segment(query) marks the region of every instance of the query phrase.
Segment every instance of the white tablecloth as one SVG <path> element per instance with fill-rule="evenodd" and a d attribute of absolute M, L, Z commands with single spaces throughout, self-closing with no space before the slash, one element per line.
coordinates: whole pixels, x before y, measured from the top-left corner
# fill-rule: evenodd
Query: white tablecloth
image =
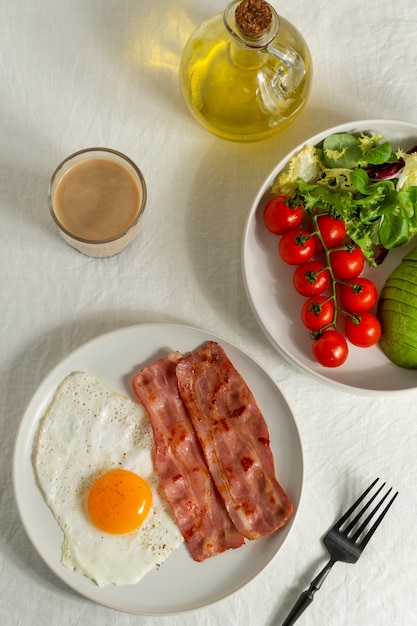
<path fill-rule="evenodd" d="M 415 622 L 415 591 L 417 587 L 416 479 L 416 390 L 396 396 L 370 397 L 332 389 L 297 371 L 274 351 L 259 328 L 244 293 L 240 264 L 242 232 L 248 209 L 264 178 L 286 152 L 317 132 L 346 121 L 375 118 L 417 121 L 417 5 L 413 0 L 371 2 L 351 0 L 305 2 L 300 0 L 275 5 L 278 11 L 303 33 L 313 57 L 314 78 L 310 101 L 299 119 L 279 137 L 252 145 L 223 141 L 198 126 L 186 109 L 178 86 L 178 64 L 182 47 L 195 26 L 226 7 L 220 0 L 141 1 L 137 0 L 31 0 L 0 0 L 1 139 L 0 144 L 1 283 L 0 496 L 0 623 L 4 625 L 73 625 L 212 626 L 216 624 L 271 626 L 282 621 L 300 591 L 307 587 L 326 557 L 319 539 L 347 503 L 377 474 L 401 491 L 399 498 L 357 566 L 337 565 L 299 624 L 343 626 L 360 624 L 409 626 Z M 136 616 L 106 608 L 78 595 L 52 573 L 29 541 L 18 516 L 12 485 L 13 445 L 25 407 L 42 380 L 63 357 L 89 339 L 121 327 L 149 322 L 181 323 L 215 333 L 242 347 L 267 370 L 289 403 L 300 432 L 305 462 L 304 489 L 296 522 L 284 546 L 272 563 L 242 590 L 211 606 L 179 616 Z M 75 150 L 95 145 L 111 147 L 128 154 L 144 172 L 149 192 L 144 228 L 136 242 L 120 256 L 105 260 L 92 260 L 68 247 L 58 235 L 47 211 L 48 179 L 59 161 Z"/>

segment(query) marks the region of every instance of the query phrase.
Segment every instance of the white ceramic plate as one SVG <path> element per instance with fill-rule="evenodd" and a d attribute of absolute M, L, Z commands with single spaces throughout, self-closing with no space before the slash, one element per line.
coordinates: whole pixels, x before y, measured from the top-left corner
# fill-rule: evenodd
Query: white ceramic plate
<path fill-rule="evenodd" d="M 86 344 L 71 354 L 49 374 L 32 399 L 23 418 L 16 443 L 14 462 L 14 483 L 16 499 L 23 523 L 32 542 L 39 553 L 52 570 L 71 587 L 88 598 L 117 610 L 144 615 L 161 615 L 181 613 L 203 607 L 228 596 L 253 579 L 276 555 L 289 533 L 295 517 L 280 531 L 268 537 L 245 544 L 242 548 L 229 551 L 202 563 L 193 562 L 184 544 L 156 571 L 150 572 L 137 585 L 98 587 L 88 579 L 62 566 L 60 562 L 61 554 L 62 532 L 47 506 L 35 481 L 32 463 L 33 444 L 39 422 L 61 380 L 74 370 L 88 371 L 119 392 L 136 399 L 130 387 L 132 377 L 141 367 L 172 350 L 191 351 L 205 341 L 214 339 L 223 346 L 232 362 L 246 380 L 267 420 L 270 432 L 271 446 L 275 459 L 278 479 L 291 498 L 297 511 L 301 494 L 303 475 L 302 451 L 298 431 L 292 415 L 281 393 L 266 373 L 251 358 L 236 347 L 221 339 L 198 330 L 182 326 L 156 324 L 128 327 L 100 337 Z"/>
<path fill-rule="evenodd" d="M 259 323 L 268 338 L 281 355 L 299 369 L 327 383 L 349 392 L 369 394 L 393 393 L 415 388 L 417 384 L 417 372 L 400 368 L 389 361 L 378 345 L 371 348 L 362 349 L 349 344 L 349 356 L 344 365 L 337 368 L 323 368 L 312 358 L 311 343 L 308 332 L 302 324 L 300 318 L 300 311 L 304 298 L 296 293 L 292 285 L 292 276 L 294 269 L 282 262 L 277 253 L 278 237 L 268 232 L 263 223 L 263 208 L 272 196 L 269 191 L 277 175 L 286 165 L 289 159 L 306 145 L 316 145 L 328 135 L 335 132 L 357 132 L 365 130 L 379 131 L 391 142 L 394 150 L 399 147 L 407 149 L 417 145 L 417 125 L 405 122 L 382 120 L 366 120 L 341 125 L 327 130 L 303 142 L 281 161 L 267 177 L 255 199 L 248 216 L 243 237 L 242 262 L 245 285 L 249 300 Z M 392 250 L 379 268 L 366 268 L 362 274 L 372 279 L 380 290 L 389 274 L 397 266 L 408 249 L 417 244 L 416 240 L 409 247 Z"/>

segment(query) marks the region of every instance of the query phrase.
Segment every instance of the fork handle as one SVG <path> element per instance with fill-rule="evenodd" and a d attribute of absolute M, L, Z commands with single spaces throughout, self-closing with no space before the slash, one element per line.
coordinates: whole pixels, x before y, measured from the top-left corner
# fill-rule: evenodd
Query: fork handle
<path fill-rule="evenodd" d="M 315 592 L 320 588 L 330 571 L 335 561 L 330 560 L 311 583 L 309 589 L 305 591 L 303 591 L 296 602 L 285 620 L 282 624 L 282 626 L 292 626 L 311 603 L 313 601 Z"/>
<path fill-rule="evenodd" d="M 303 591 L 296 602 L 285 620 L 282 624 L 282 626 L 292 626 L 306 609 L 310 605 L 314 598 L 314 594 L 316 590 L 311 590 L 311 585 L 308 591 Z"/>

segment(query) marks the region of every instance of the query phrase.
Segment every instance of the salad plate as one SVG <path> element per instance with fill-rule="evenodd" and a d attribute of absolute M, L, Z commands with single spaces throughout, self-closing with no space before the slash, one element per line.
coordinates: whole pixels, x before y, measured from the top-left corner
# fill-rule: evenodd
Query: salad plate
<path fill-rule="evenodd" d="M 247 354 L 229 342 L 200 330 L 184 326 L 166 324 L 149 324 L 123 328 L 99 337 L 82 346 L 67 357 L 50 372 L 33 397 L 23 417 L 16 442 L 14 457 L 14 487 L 17 504 L 23 524 L 32 543 L 45 562 L 59 578 L 82 595 L 98 603 L 116 610 L 139 615 L 171 615 L 199 609 L 227 597 L 247 584 L 263 570 L 278 553 L 293 525 L 300 500 L 303 480 L 303 461 L 301 444 L 297 427 L 290 409 L 276 385 L 263 369 Z M 278 479 L 292 500 L 294 507 L 294 514 L 286 526 L 272 535 L 247 543 L 238 549 L 229 551 L 200 563 L 193 561 L 185 545 L 181 545 L 159 569 L 150 572 L 137 584 L 99 587 L 89 579 L 61 565 L 61 548 L 63 534 L 45 501 L 35 479 L 32 459 L 34 442 L 40 420 L 48 406 L 59 383 L 72 371 L 85 371 L 95 376 L 114 390 L 137 401 L 131 388 L 132 376 L 144 366 L 174 350 L 189 352 L 208 340 L 215 340 L 223 347 L 231 361 L 247 382 L 268 424 L 271 445 Z"/>
<path fill-rule="evenodd" d="M 306 146 L 316 146 L 332 133 L 355 133 L 368 132 L 382 135 L 391 143 L 393 151 L 401 150 L 406 151 L 417 145 L 417 124 L 392 120 L 375 119 L 342 124 L 326 130 L 306 140 L 282 159 L 267 177 L 257 194 L 250 209 L 245 226 L 242 247 L 242 268 L 246 292 L 254 314 L 269 341 L 283 357 L 302 372 L 336 388 L 349 392 L 371 395 L 389 394 L 406 391 L 417 387 L 417 371 L 398 367 L 387 358 L 378 344 L 370 348 L 359 348 L 349 343 L 349 355 L 345 363 L 339 367 L 325 368 L 314 360 L 309 332 L 302 324 L 300 313 L 304 298 L 295 291 L 292 284 L 292 276 L 295 268 L 284 263 L 277 254 L 279 237 L 266 230 L 263 221 L 263 211 L 266 204 L 273 196 L 271 189 L 277 177 L 286 167 L 293 156 L 297 154 Z M 401 261 L 409 249 L 417 245 L 417 238 L 405 245 L 392 249 L 382 263 L 376 267 L 371 267 L 366 263 L 362 275 L 371 279 L 380 292 L 388 276 Z"/>

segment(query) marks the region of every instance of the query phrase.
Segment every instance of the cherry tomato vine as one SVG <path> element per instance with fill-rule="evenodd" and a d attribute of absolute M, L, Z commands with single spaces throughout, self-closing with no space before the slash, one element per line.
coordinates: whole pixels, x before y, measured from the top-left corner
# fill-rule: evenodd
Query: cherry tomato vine
<path fill-rule="evenodd" d="M 282 260 L 289 265 L 296 267 L 293 276 L 293 286 L 298 293 L 306 298 L 301 309 L 301 321 L 308 330 L 313 341 L 312 352 L 317 361 L 325 367 L 336 367 L 342 365 L 347 359 L 349 350 L 346 337 L 351 344 L 360 347 L 370 347 L 379 341 L 381 330 L 378 319 L 370 312 L 378 300 L 378 294 L 375 284 L 367 278 L 360 276 L 366 263 L 361 249 L 347 237 L 344 221 L 326 212 L 315 213 L 304 209 L 298 205 L 292 207 L 290 200 L 281 196 L 272 199 L 264 209 L 264 224 L 269 231 L 279 235 L 278 252 Z M 344 327 L 342 332 L 339 320 L 341 314 L 344 318 Z M 299 219 L 301 210 L 304 219 Z"/>

